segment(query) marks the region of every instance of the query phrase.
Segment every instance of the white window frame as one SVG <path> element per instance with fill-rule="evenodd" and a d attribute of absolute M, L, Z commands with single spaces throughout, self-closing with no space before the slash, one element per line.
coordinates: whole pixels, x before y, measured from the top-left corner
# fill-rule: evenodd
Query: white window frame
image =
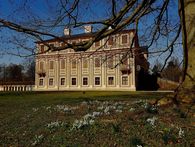
<path fill-rule="evenodd" d="M 49 87 L 53 87 L 54 85 L 54 78 L 48 78 L 48 85 Z M 52 83 L 52 85 L 50 85 L 50 80 L 52 79 L 53 80 Z"/>
<path fill-rule="evenodd" d="M 61 86 L 65 86 L 66 84 L 66 78 L 65 77 L 61 77 L 60 80 L 60 84 Z M 62 85 L 62 79 L 64 79 L 64 85 Z"/>
<path fill-rule="evenodd" d="M 122 34 L 120 38 L 121 41 L 120 42 L 121 45 L 128 45 L 129 43 L 129 34 Z M 123 36 L 127 36 L 127 43 L 122 43 L 122 38 Z"/>
<path fill-rule="evenodd" d="M 101 80 L 101 76 L 95 76 L 94 79 L 94 86 L 100 87 L 101 85 Z M 98 85 L 96 85 L 96 82 L 95 78 L 99 78 L 99 82 L 100 84 Z"/>
<path fill-rule="evenodd" d="M 44 79 L 43 78 L 39 78 L 39 79 L 38 83 L 39 81 L 38 85 L 41 87 L 44 87 Z M 41 85 L 40 86 L 40 81 L 41 79 L 43 84 Z"/>
<path fill-rule="evenodd" d="M 78 86 L 77 85 L 77 81 L 78 83 L 77 78 L 78 77 L 71 77 L 71 86 Z M 74 85 L 72 83 L 73 78 L 77 79 L 76 80 L 76 84 Z"/>
<path fill-rule="evenodd" d="M 125 76 L 121 76 L 121 85 L 124 86 L 129 86 L 129 76 L 127 75 L 123 75 Z M 123 82 L 123 78 L 126 77 L 127 77 L 127 85 L 124 85 Z"/>
<path fill-rule="evenodd" d="M 82 77 L 82 86 L 89 86 L 89 78 L 85 76 L 86 77 Z M 87 85 L 84 85 L 84 78 L 87 78 Z"/>
<path fill-rule="evenodd" d="M 115 76 L 109 75 L 111 76 L 107 76 L 107 85 L 109 86 L 115 86 Z M 113 84 L 111 85 L 109 83 L 109 78 L 112 77 L 113 77 Z"/>

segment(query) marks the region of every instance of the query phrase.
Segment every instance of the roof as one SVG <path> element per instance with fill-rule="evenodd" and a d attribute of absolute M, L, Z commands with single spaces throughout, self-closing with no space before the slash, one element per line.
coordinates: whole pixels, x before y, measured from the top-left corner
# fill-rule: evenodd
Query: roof
<path fill-rule="evenodd" d="M 98 32 L 93 32 L 91 33 L 85 33 L 70 35 L 64 35 L 58 38 L 55 38 L 42 41 L 38 41 L 35 43 L 41 44 L 39 43 L 48 42 L 60 41 L 65 40 L 71 40 L 75 39 L 84 38 L 92 37 Z M 115 33 L 116 34 L 126 33 L 131 32 L 135 32 L 135 29 L 130 29 L 128 30 L 123 30 L 119 32 Z"/>

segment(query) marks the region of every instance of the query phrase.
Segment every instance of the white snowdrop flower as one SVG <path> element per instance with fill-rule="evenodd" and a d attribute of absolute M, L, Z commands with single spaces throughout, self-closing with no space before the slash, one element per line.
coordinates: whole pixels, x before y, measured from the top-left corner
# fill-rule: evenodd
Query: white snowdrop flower
<path fill-rule="evenodd" d="M 115 112 L 122 113 L 122 110 L 117 110 L 119 109 L 115 110 Z"/>
<path fill-rule="evenodd" d="M 135 111 L 135 108 L 130 108 L 129 111 L 131 112 Z"/>
<path fill-rule="evenodd" d="M 144 147 L 141 145 L 137 145 L 137 147 Z"/>
<path fill-rule="evenodd" d="M 179 138 L 185 137 L 184 136 L 184 130 L 181 129 L 183 128 L 179 128 L 179 134 L 178 132 Z"/>
<path fill-rule="evenodd" d="M 158 119 L 155 117 L 151 117 L 153 118 L 148 118 L 146 121 L 151 125 L 154 127 L 155 127 L 155 121 Z"/>
<path fill-rule="evenodd" d="M 38 108 L 32 108 L 33 112 L 39 111 L 38 110 Z"/>

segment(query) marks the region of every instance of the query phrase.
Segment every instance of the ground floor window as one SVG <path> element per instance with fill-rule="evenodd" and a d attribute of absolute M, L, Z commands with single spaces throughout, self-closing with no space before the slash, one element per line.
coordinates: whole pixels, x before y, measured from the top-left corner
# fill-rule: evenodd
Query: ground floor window
<path fill-rule="evenodd" d="M 61 85 L 65 85 L 65 78 L 61 78 Z"/>
<path fill-rule="evenodd" d="M 128 76 L 123 76 L 122 79 L 122 85 L 128 85 Z"/>
<path fill-rule="evenodd" d="M 53 78 L 49 78 L 49 86 L 53 86 L 54 83 Z"/>
<path fill-rule="evenodd" d="M 95 85 L 100 85 L 100 77 L 95 77 Z"/>
<path fill-rule="evenodd" d="M 114 77 L 108 77 L 108 85 L 114 85 Z"/>
<path fill-rule="evenodd" d="M 43 79 L 39 79 L 39 86 L 43 86 L 44 83 L 42 82 L 44 82 Z"/>
<path fill-rule="evenodd" d="M 88 79 L 89 78 L 85 77 L 83 79 L 83 85 L 88 85 Z"/>
<path fill-rule="evenodd" d="M 72 85 L 76 85 L 76 78 L 72 78 Z"/>

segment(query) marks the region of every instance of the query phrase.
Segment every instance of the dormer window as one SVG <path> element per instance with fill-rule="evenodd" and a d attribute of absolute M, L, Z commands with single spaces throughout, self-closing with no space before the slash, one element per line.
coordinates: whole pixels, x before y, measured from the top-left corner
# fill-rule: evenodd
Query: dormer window
<path fill-rule="evenodd" d="M 122 44 L 127 44 L 128 42 L 128 35 L 122 35 Z"/>
<path fill-rule="evenodd" d="M 100 41 L 96 41 L 98 42 L 95 42 L 95 47 L 99 47 L 100 45 Z"/>
<path fill-rule="evenodd" d="M 40 45 L 40 52 L 43 53 L 44 51 L 44 45 Z"/>
<path fill-rule="evenodd" d="M 108 40 L 108 45 L 110 45 L 110 46 L 114 44 L 114 37 L 112 36 L 110 36 Z"/>

